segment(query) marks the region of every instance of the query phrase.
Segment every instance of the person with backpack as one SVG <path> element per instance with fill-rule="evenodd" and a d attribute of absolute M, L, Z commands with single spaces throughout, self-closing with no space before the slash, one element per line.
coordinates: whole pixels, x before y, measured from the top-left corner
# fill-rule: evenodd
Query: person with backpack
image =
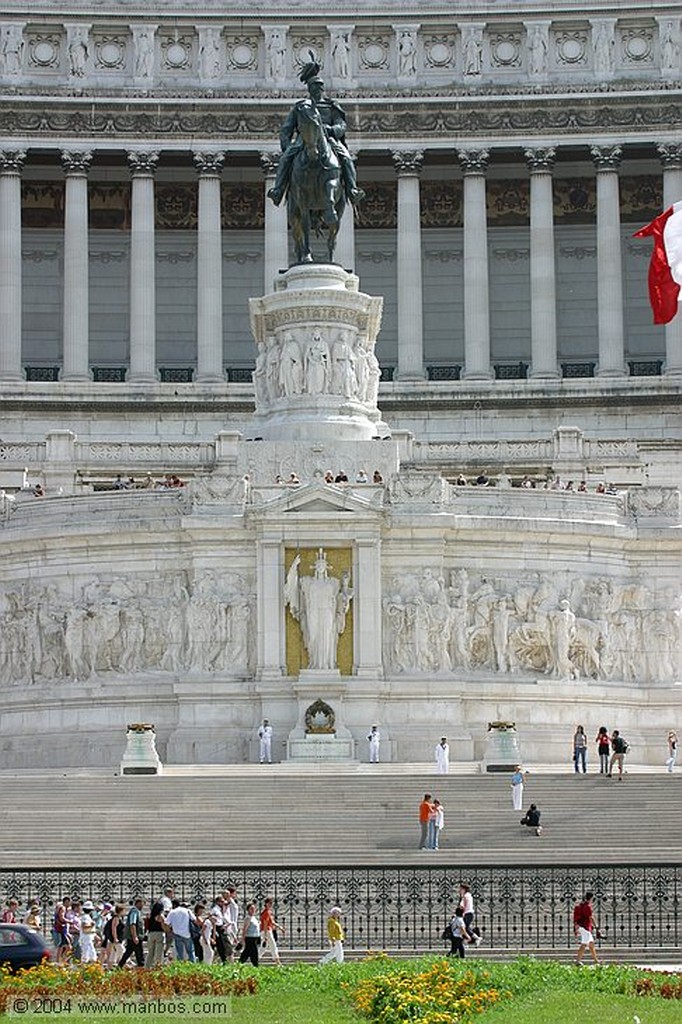
<path fill-rule="evenodd" d="M 461 958 L 465 958 L 465 943 L 469 943 L 474 940 L 474 936 L 468 932 L 464 919 L 464 908 L 460 903 L 455 911 L 446 932 L 449 930 L 449 934 L 451 943 L 451 947 L 447 955 L 452 956 L 456 955 Z"/>
<path fill-rule="evenodd" d="M 624 757 L 629 752 L 629 746 L 618 730 L 613 730 L 611 738 L 612 754 L 609 769 L 608 777 L 612 778 L 614 765 L 618 765 L 619 776 L 618 781 L 622 781 Z"/>
<path fill-rule="evenodd" d="M 142 915 L 143 899 L 138 896 L 130 908 L 126 917 L 124 934 L 125 950 L 118 962 L 118 967 L 124 967 L 130 957 L 134 955 L 137 967 L 144 967 L 144 949 L 143 945 L 144 935 L 144 928 Z"/>

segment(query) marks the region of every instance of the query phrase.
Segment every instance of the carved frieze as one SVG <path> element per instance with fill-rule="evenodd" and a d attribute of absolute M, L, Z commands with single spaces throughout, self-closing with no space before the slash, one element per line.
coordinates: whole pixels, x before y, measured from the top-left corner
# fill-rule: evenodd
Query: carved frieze
<path fill-rule="evenodd" d="M 225 36 L 227 65 L 231 71 L 239 73 L 252 73 L 258 70 L 258 63 L 259 41 L 257 35 L 243 34 L 232 34 L 228 32 Z"/>
<path fill-rule="evenodd" d="M 4 640 L 0 654 L 0 682 L 21 684 L 70 678 L 84 681 L 95 676 L 147 672 L 178 672 L 247 675 L 253 669 L 252 622 L 255 601 L 253 580 L 235 573 L 206 571 L 189 578 L 188 572 L 178 571 L 147 577 L 93 577 L 78 584 L 74 595 L 60 591 L 56 585 L 43 586 L 30 580 L 3 586 L 0 619 Z"/>
<path fill-rule="evenodd" d="M 454 68 L 456 61 L 456 33 L 448 31 L 425 33 L 423 37 L 423 65 L 426 69 L 445 70 Z"/>
<path fill-rule="evenodd" d="M 103 33 L 93 33 L 94 57 L 94 66 L 96 71 L 109 72 L 120 72 L 127 69 L 127 57 L 130 41 L 128 36 L 121 33 Z"/>
<path fill-rule="evenodd" d="M 607 578 L 560 573 L 497 577 L 474 575 L 463 568 L 448 570 L 434 566 L 388 577 L 383 585 L 384 645 L 385 669 L 390 673 L 470 671 L 480 669 L 507 674 L 543 674 L 561 681 L 583 679 L 673 682 L 680 650 L 679 610 L 681 594 L 657 593 L 639 580 L 615 583 Z"/>
<path fill-rule="evenodd" d="M 390 38 L 388 34 L 380 33 L 370 33 L 368 34 L 359 34 L 357 42 L 358 50 L 358 62 L 360 70 L 371 72 L 385 71 L 388 67 L 390 58 Z"/>

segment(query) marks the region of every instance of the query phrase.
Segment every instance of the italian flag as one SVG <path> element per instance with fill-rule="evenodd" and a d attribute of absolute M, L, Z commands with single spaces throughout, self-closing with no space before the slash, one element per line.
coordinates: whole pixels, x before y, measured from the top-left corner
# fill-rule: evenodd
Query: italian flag
<path fill-rule="evenodd" d="M 643 228 L 634 233 L 634 237 L 653 236 L 654 246 L 649 267 L 648 279 L 649 295 L 655 324 L 668 324 L 678 312 L 680 292 L 682 281 L 682 201 L 678 201 Z"/>

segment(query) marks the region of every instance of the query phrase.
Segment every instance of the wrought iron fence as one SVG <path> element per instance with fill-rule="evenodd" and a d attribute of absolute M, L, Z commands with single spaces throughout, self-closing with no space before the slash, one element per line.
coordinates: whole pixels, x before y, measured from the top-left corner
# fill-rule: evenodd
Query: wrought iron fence
<path fill-rule="evenodd" d="M 671 948 L 682 944 L 682 925 L 679 906 L 682 868 L 679 864 L 510 866 L 420 865 L 399 867 L 301 867 L 279 868 L 223 867 L 129 869 L 111 868 L 80 868 L 0 870 L 0 897 L 3 906 L 12 897 L 25 907 L 31 899 L 42 906 L 44 930 L 49 931 L 56 902 L 64 895 L 101 902 L 128 902 L 140 895 L 148 904 L 171 885 L 177 897 L 190 903 L 210 900 L 230 884 L 236 885 L 241 906 L 252 899 L 259 907 L 266 896 L 274 897 L 276 918 L 286 926 L 280 942 L 284 949 L 314 949 L 326 946 L 326 916 L 335 903 L 342 908 L 348 948 L 411 952 L 444 947 L 439 937 L 456 904 L 459 882 L 465 880 L 473 892 L 477 920 L 488 949 L 503 948 L 529 952 L 570 947 L 574 941 L 571 911 L 585 891 L 591 890 L 604 944 L 613 947 Z"/>

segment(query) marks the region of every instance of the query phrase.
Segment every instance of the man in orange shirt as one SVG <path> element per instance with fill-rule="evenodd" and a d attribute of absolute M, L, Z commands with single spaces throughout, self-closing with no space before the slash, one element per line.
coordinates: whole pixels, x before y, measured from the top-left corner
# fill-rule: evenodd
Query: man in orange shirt
<path fill-rule="evenodd" d="M 422 801 L 419 806 L 419 819 L 421 830 L 419 849 L 427 849 L 428 828 L 429 820 L 433 807 L 431 800 L 431 794 L 426 793 Z"/>

